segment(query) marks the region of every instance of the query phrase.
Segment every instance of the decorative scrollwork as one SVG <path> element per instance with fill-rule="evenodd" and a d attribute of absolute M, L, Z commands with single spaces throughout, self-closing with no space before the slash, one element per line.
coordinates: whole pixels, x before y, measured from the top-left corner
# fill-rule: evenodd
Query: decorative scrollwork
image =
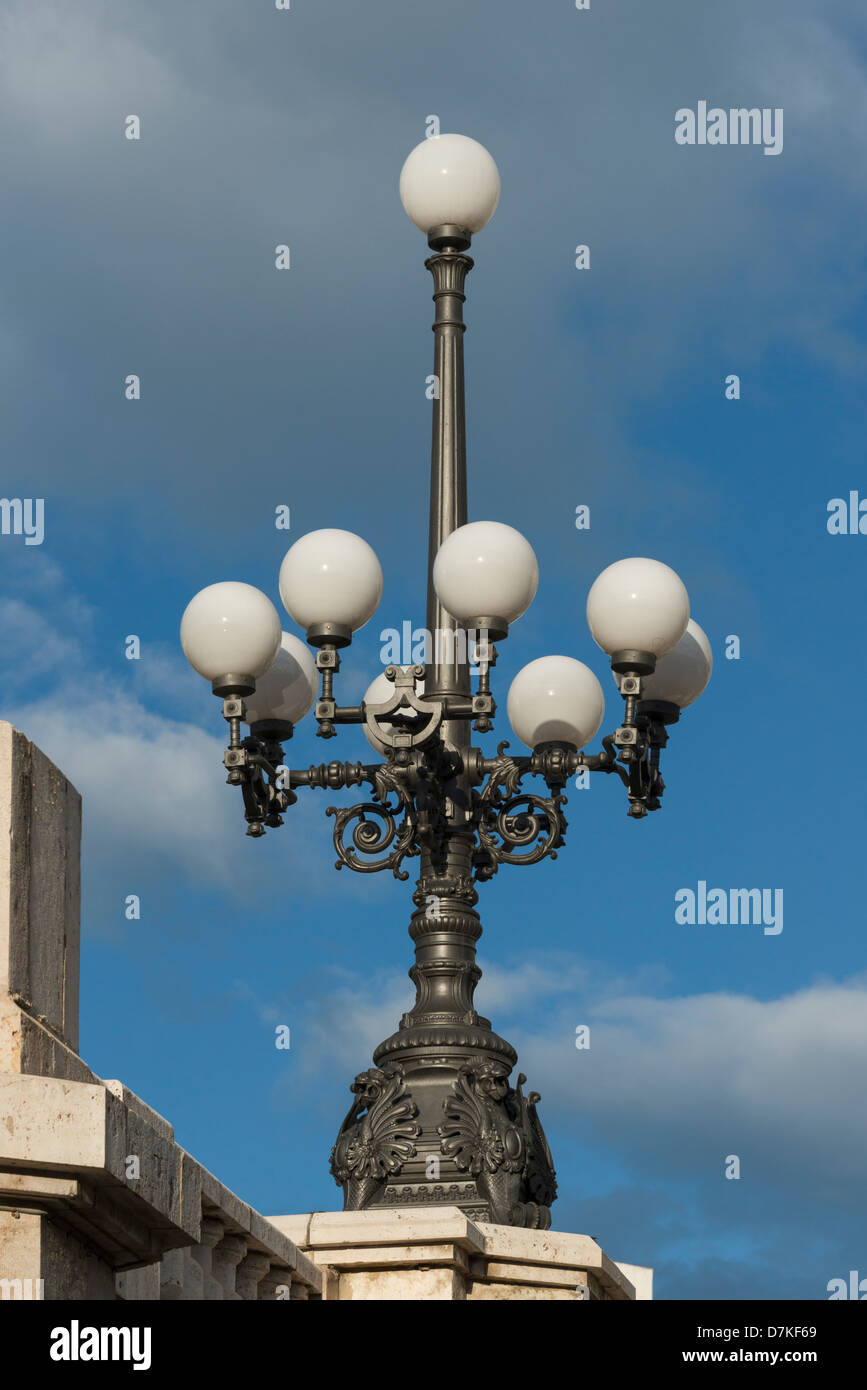
<path fill-rule="evenodd" d="M 335 848 L 339 857 L 335 865 L 339 869 L 345 865 L 357 872 L 368 873 L 391 868 L 396 879 L 403 881 L 409 878 L 409 872 L 400 868 L 403 859 L 415 857 L 421 852 L 416 842 L 417 825 L 413 799 L 399 776 L 386 766 L 377 769 L 375 779 L 377 801 L 366 802 L 347 808 L 328 807 L 326 813 L 336 817 L 333 835 Z M 394 805 L 388 798 L 393 791 L 396 801 Z M 348 831 L 351 839 L 351 845 L 345 842 Z M 402 822 L 397 819 L 402 810 L 404 814 Z M 368 858 L 385 854 L 382 858 Z"/>
<path fill-rule="evenodd" d="M 513 795 L 518 791 L 522 777 L 529 768 L 529 759 L 517 760 L 506 754 L 505 750 L 509 747 L 508 741 L 502 741 L 498 745 L 496 758 L 492 760 L 493 766 L 482 790 L 478 795 L 479 801 L 483 803 L 492 803 L 499 799 L 499 787 L 503 788 L 506 795 Z"/>
<path fill-rule="evenodd" d="M 337 1184 L 344 1188 L 345 1210 L 361 1210 L 384 1188 L 387 1179 L 398 1174 L 406 1161 L 416 1154 L 415 1142 L 422 1133 L 417 1121 L 418 1107 L 407 1093 L 403 1067 L 396 1064 L 383 1070 L 375 1068 L 358 1075 L 351 1087 L 355 1100 L 344 1121 L 331 1155 L 331 1171 Z"/>
<path fill-rule="evenodd" d="M 381 764 L 374 767 L 372 784 L 374 789 L 374 795 L 379 802 L 386 806 L 390 794 L 394 794 L 405 807 L 412 805 L 406 779 L 396 768 L 389 764 Z"/>
<path fill-rule="evenodd" d="M 479 820 L 478 829 L 481 851 L 477 856 L 477 877 L 483 880 L 491 878 L 501 863 L 520 865 L 536 864 L 546 857 L 557 858 L 557 849 L 563 842 L 562 832 L 565 824 L 560 812 L 561 797 L 544 798 L 530 793 L 522 793 L 486 811 Z"/>
<path fill-rule="evenodd" d="M 536 1110 L 538 1092 L 525 1098 L 521 1089 L 527 1077 L 519 1075 L 517 1089 L 510 1088 L 507 1069 L 495 1062 L 480 1062 L 462 1067 L 443 1106 L 445 1120 L 438 1127 L 443 1154 L 453 1161 L 458 1170 L 474 1176 L 479 1194 L 488 1202 L 493 1222 L 546 1229 L 550 1226 L 550 1206 L 556 1195 L 557 1185 L 550 1153 Z"/>
<path fill-rule="evenodd" d="M 531 769 L 531 759 L 512 759 L 505 754 L 508 743 L 498 745 L 498 753 L 483 789 L 476 797 L 476 825 L 480 846 L 474 857 L 477 879 L 482 881 L 492 878 L 501 863 L 520 865 L 534 864 L 546 857 L 556 858 L 558 848 L 562 845 L 566 822 L 560 809 L 567 799 L 560 794 L 544 797 L 520 791 L 521 780 Z"/>

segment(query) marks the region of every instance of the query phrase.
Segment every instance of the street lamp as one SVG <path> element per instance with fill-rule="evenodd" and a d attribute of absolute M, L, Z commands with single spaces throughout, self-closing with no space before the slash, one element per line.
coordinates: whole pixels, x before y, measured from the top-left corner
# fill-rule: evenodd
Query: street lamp
<path fill-rule="evenodd" d="M 462 310 L 471 239 L 491 218 L 499 198 L 499 175 L 492 157 L 475 140 L 445 134 L 422 142 L 407 158 L 399 181 L 404 208 L 428 239 L 436 309 L 427 610 L 425 663 L 387 666 L 355 707 L 336 703 L 340 653 L 378 608 L 383 582 L 379 561 L 367 542 L 352 533 L 328 528 L 305 535 L 290 548 L 280 568 L 279 596 L 316 656 L 293 634 L 283 633 L 271 601 L 245 583 L 214 584 L 193 598 L 182 619 L 184 653 L 221 699 L 230 734 L 224 759 L 229 783 L 242 789 L 249 836 L 277 827 L 299 788 L 370 787 L 369 799 L 347 808 L 330 807 L 338 867 L 410 877 L 404 863 L 418 857 L 419 871 L 409 932 L 415 944 L 415 1003 L 350 1086 L 354 1098 L 331 1155 L 331 1169 L 348 1209 L 455 1204 L 473 1218 L 546 1229 L 557 1190 L 553 1165 L 536 1108 L 539 1096 L 508 1080 L 518 1055 L 474 1008 L 476 942 L 481 934 L 476 885 L 491 878 L 503 864 L 533 864 L 557 854 L 565 838 L 564 788 L 576 771 L 616 773 L 627 789 L 629 816 L 641 818 L 661 805 L 660 753 L 679 714 L 705 688 L 713 662 L 706 636 L 690 616 L 688 592 L 674 571 L 652 558 L 627 558 L 603 570 L 589 592 L 586 615 L 594 639 L 607 654 L 624 703 L 623 720 L 595 755 L 583 751 L 602 725 L 605 697 L 593 671 L 569 655 L 542 656 L 519 671 L 508 692 L 508 720 L 530 753 L 511 756 L 504 741 L 493 757 L 471 744 L 471 731 L 489 733 L 497 709 L 490 688 L 497 647 L 532 602 L 538 583 L 537 557 L 522 534 L 498 521 L 467 522 Z M 358 725 L 383 762 L 331 762 L 289 770 L 282 747 L 312 704 L 320 738 L 332 738 L 340 725 Z M 549 795 L 522 789 L 528 777 L 541 778 Z"/>

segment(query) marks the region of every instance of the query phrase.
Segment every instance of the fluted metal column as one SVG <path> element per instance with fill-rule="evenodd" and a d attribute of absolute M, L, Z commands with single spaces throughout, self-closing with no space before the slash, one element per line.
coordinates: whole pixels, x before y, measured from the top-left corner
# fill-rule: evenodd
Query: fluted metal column
<path fill-rule="evenodd" d="M 481 973 L 476 963 L 476 943 L 483 930 L 477 913 L 472 858 L 474 838 L 469 826 L 472 790 L 468 773 L 463 768 L 443 785 L 446 832 L 445 848 L 435 856 L 429 848 L 423 849 L 409 933 L 415 944 L 415 964 L 409 972 L 418 992 L 414 1006 L 402 1019 L 398 1031 L 377 1047 L 373 1059 L 380 1068 L 401 1067 L 406 1080 L 406 1094 L 417 1108 L 415 1152 L 374 1199 L 373 1204 L 456 1203 L 475 1217 L 491 1219 L 490 1206 L 472 1177 L 443 1153 L 439 1129 L 461 1068 L 489 1062 L 510 1071 L 517 1059 L 513 1048 L 474 1010 L 473 995 Z M 433 562 L 444 539 L 467 521 L 467 485 L 463 337 L 464 284 L 473 262 L 465 253 L 470 238 L 458 228 L 443 228 L 431 234 L 430 243 L 435 252 L 425 263 L 433 275 L 436 310 L 434 368 L 437 388 L 433 401 L 427 611 L 427 629 L 434 647 L 428 654 L 425 695 L 470 695 L 471 687 L 467 635 L 439 603 L 432 581 Z M 468 721 L 444 721 L 442 732 L 446 744 L 463 754 L 471 745 Z"/>
<path fill-rule="evenodd" d="M 440 1204 L 459 1207 L 474 1219 L 547 1227 L 556 1184 L 547 1145 L 535 1110 L 536 1094 L 522 1095 L 522 1074 L 513 1088 L 508 1079 L 517 1059 L 515 1051 L 474 1008 L 474 992 L 481 974 L 476 962 L 476 944 L 482 932 L 474 876 L 475 833 L 469 721 L 445 720 L 440 728 L 442 743 L 428 752 L 421 771 L 434 820 L 419 837 L 420 869 L 409 932 L 415 944 L 415 963 L 409 973 L 416 987 L 416 1000 L 396 1031 L 374 1050 L 374 1068 L 358 1075 L 351 1088 L 355 1097 L 332 1152 L 331 1171 L 343 1191 L 346 1209 Z M 434 279 L 436 389 L 433 400 L 427 623 L 432 650 L 427 652 L 424 697 L 470 696 L 471 686 L 467 635 L 439 603 L 432 582 L 433 564 L 440 546 L 467 518 L 463 332 L 464 283 L 473 261 L 465 254 L 471 239 L 460 227 L 442 227 L 429 234 L 434 254 L 425 262 Z"/>
<path fill-rule="evenodd" d="M 432 234 L 431 243 L 441 248 L 424 263 L 433 275 L 436 312 L 433 328 L 435 336 L 434 368 L 435 388 L 433 404 L 426 628 L 434 641 L 435 649 L 430 655 L 426 692 L 466 694 L 470 691 L 469 667 L 459 659 L 458 641 L 459 625 L 441 606 L 433 585 L 433 565 L 439 548 L 450 533 L 467 522 L 467 479 L 463 339 L 465 328 L 463 321 L 464 283 L 474 261 L 461 250 L 469 241 L 456 233 L 451 241 Z M 469 731 L 466 724 L 454 724 L 446 736 L 452 742 L 460 738 L 469 746 Z M 447 644 L 446 634 L 454 634 L 454 651 L 443 650 Z"/>

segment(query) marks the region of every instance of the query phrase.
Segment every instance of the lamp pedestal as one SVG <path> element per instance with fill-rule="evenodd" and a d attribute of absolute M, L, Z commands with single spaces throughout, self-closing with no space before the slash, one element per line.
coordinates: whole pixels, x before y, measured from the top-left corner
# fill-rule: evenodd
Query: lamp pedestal
<path fill-rule="evenodd" d="M 543 1233 L 472 1220 L 455 1207 L 436 1207 L 394 1212 L 354 1212 L 272 1216 L 267 1219 L 324 1270 L 323 1299 L 335 1301 L 370 1300 L 500 1301 L 505 1300 L 609 1301 L 651 1300 L 652 1269 L 613 1262 L 589 1236 L 551 1231 Z"/>
<path fill-rule="evenodd" d="M 343 1190 L 346 1210 L 454 1204 L 472 1219 L 544 1229 L 550 1226 L 556 1183 L 550 1151 L 536 1112 L 537 1093 L 522 1094 L 523 1074 L 513 1088 L 508 1080 L 518 1054 L 474 1008 L 473 994 L 482 973 L 474 960 L 482 926 L 475 908 L 477 894 L 473 885 L 470 837 L 451 836 L 445 863 L 436 868 L 426 850 L 414 898 L 417 907 L 408 930 L 415 943 L 416 962 L 409 973 L 416 986 L 416 1001 L 395 1032 L 374 1050 L 375 1068 L 359 1075 L 352 1086 L 356 1099 L 341 1128 L 331 1159 L 331 1172 Z"/>

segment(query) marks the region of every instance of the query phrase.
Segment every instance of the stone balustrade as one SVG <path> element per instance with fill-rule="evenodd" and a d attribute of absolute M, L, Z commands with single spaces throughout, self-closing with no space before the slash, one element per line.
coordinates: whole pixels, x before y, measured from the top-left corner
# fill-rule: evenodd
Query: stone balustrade
<path fill-rule="evenodd" d="M 287 1236 L 240 1199 L 175 1143 L 172 1128 L 119 1082 L 84 1082 L 18 1073 L 0 1077 L 0 1279 L 41 1282 L 44 1297 L 86 1299 L 239 1300 L 321 1298 L 322 1271 Z"/>
<path fill-rule="evenodd" d="M 200 1240 L 195 1244 L 168 1251 L 159 1262 L 115 1275 L 116 1297 L 127 1300 L 152 1299 L 194 1301 L 269 1301 L 321 1299 L 322 1274 L 315 1264 L 303 1256 L 286 1236 L 229 1192 L 202 1169 L 203 1186 Z"/>

